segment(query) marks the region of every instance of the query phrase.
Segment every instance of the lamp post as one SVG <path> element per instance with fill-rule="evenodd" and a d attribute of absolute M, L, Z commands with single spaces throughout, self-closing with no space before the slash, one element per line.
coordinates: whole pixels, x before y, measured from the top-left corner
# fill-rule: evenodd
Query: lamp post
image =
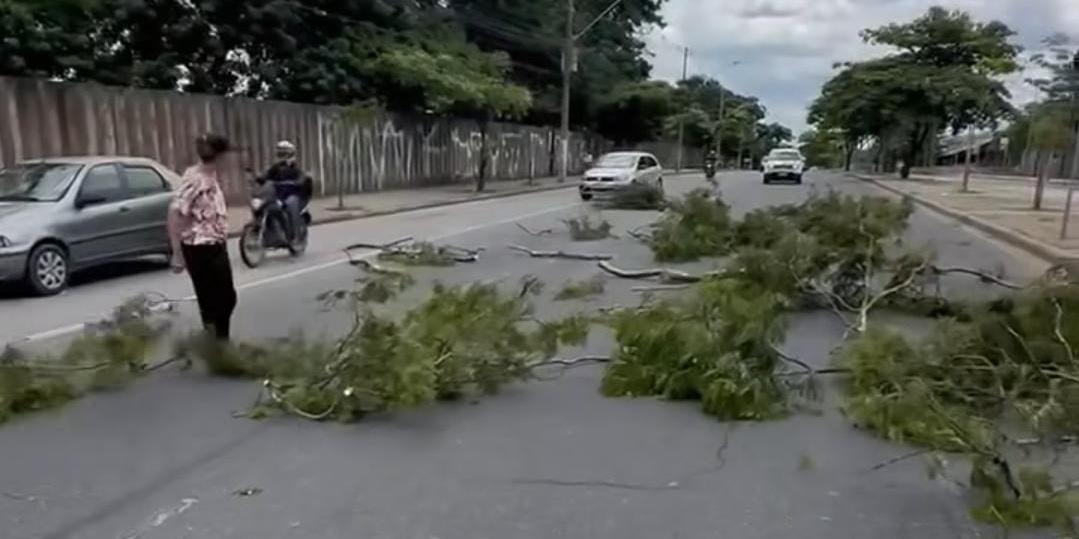
<path fill-rule="evenodd" d="M 723 161 L 722 150 L 722 143 L 723 127 L 725 112 L 725 97 L 727 90 L 720 82 L 720 95 L 719 114 L 717 122 L 716 135 L 716 154 L 719 161 L 721 164 Z M 742 60 L 736 60 L 730 63 L 731 68 L 742 64 Z"/>
<path fill-rule="evenodd" d="M 568 174 L 570 126 L 570 91 L 572 74 L 576 63 L 575 54 L 576 42 L 601 20 L 618 6 L 622 0 L 615 0 L 579 32 L 574 33 L 575 0 L 567 0 L 567 16 L 562 55 L 562 73 L 563 83 L 561 101 L 561 132 L 559 182 L 565 182 Z"/>

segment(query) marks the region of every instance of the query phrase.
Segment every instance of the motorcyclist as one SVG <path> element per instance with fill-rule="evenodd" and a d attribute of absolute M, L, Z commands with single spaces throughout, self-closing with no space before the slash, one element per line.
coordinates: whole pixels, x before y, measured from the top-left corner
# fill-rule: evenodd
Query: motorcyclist
<path fill-rule="evenodd" d="M 713 147 L 708 150 L 705 158 L 705 162 L 710 164 L 714 167 L 718 160 L 718 155 L 714 147 Z"/>
<path fill-rule="evenodd" d="M 259 180 L 260 185 L 267 181 L 274 185 L 276 193 L 283 204 L 288 221 L 287 232 L 290 243 L 303 225 L 301 212 L 311 194 L 310 182 L 296 160 L 296 146 L 288 140 L 281 140 L 275 146 L 275 156 L 277 160 Z"/>

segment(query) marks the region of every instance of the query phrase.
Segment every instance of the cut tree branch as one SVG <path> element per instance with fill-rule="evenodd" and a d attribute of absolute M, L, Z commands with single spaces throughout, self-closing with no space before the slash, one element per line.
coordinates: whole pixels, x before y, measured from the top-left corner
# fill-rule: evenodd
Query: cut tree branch
<path fill-rule="evenodd" d="M 1005 280 L 1001 278 L 985 272 L 978 270 L 960 267 L 941 267 L 933 265 L 927 268 L 937 275 L 951 274 L 953 273 L 964 274 L 978 277 L 982 282 L 994 284 L 1013 290 L 1021 290 L 1029 287 L 1032 285 L 1019 285 Z"/>
<path fill-rule="evenodd" d="M 707 277 L 718 275 L 718 272 L 712 272 L 702 275 L 696 275 L 676 270 L 665 268 L 653 268 L 638 270 L 628 270 L 617 267 L 607 262 L 600 262 L 599 267 L 606 272 L 623 279 L 641 279 L 660 278 L 663 282 L 680 283 L 697 283 Z"/>
<path fill-rule="evenodd" d="M 613 259 L 612 255 L 603 254 L 581 253 L 572 253 L 561 251 L 538 251 L 517 245 L 510 245 L 509 248 L 516 251 L 525 253 L 534 258 L 558 258 L 574 260 L 597 261 L 604 261 Z"/>
<path fill-rule="evenodd" d="M 540 237 L 546 235 L 553 234 L 554 230 L 549 228 L 538 230 L 532 230 L 528 228 L 524 225 L 520 223 L 515 223 L 517 227 L 533 237 Z"/>

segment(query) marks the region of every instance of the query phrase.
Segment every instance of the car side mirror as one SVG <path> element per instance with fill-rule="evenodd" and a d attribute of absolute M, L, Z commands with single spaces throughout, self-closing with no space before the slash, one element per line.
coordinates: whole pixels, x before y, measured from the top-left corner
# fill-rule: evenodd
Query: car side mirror
<path fill-rule="evenodd" d="M 103 203 L 107 201 L 106 197 L 102 196 L 88 195 L 90 196 L 80 196 L 75 200 L 75 205 L 76 209 L 82 209 L 88 206 Z"/>

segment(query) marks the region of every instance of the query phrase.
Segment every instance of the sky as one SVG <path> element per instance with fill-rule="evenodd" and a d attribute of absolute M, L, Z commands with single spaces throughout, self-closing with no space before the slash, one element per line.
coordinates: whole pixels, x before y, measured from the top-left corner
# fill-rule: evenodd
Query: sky
<path fill-rule="evenodd" d="M 926 12 L 933 5 L 966 10 L 978 20 L 1000 20 L 1019 33 L 1013 40 L 1025 47 L 1024 57 L 1038 50 L 1042 39 L 1055 32 L 1064 32 L 1079 40 L 1079 0 L 667 0 L 662 12 L 667 25 L 651 29 L 644 38 L 652 54 L 653 78 L 674 81 L 681 77 L 683 47 L 689 46 L 688 74 L 714 77 L 738 93 L 758 96 L 768 111 L 768 121 L 777 121 L 793 129 L 796 134 L 806 130 L 806 110 L 823 85 L 834 73 L 833 63 L 867 59 L 887 53 L 889 49 L 864 44 L 858 35 L 862 29 L 911 20 Z M 1027 72 L 1009 76 L 1007 81 L 1016 105 L 1036 99 L 1036 92 L 1022 80 L 1036 73 L 1032 67 Z"/>

